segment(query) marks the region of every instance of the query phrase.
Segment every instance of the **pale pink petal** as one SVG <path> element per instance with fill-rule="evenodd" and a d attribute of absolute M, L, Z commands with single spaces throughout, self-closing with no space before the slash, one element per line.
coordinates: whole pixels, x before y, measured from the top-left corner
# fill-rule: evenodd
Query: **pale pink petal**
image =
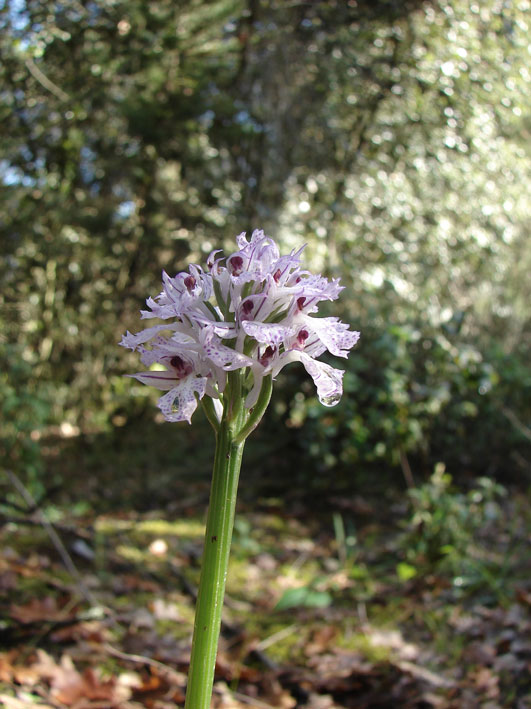
<path fill-rule="evenodd" d="M 245 333 L 260 343 L 278 347 L 284 341 L 291 337 L 295 334 L 295 329 L 293 325 L 286 325 L 271 323 L 264 323 L 252 321 L 243 321 L 241 325 Z"/>
<path fill-rule="evenodd" d="M 202 343 L 205 356 L 213 362 L 217 366 L 226 371 L 230 371 L 253 365 L 253 360 L 245 355 L 233 349 L 222 344 L 219 338 L 210 331 L 203 330 L 200 334 L 200 338 Z"/>
<path fill-rule="evenodd" d="M 166 319 L 178 317 L 180 313 L 180 308 L 178 304 L 174 303 L 168 303 L 160 304 L 152 299 L 148 299 L 146 302 L 150 309 L 151 310 L 141 310 L 141 319 L 157 318 Z"/>
<path fill-rule="evenodd" d="M 244 249 L 247 245 L 248 247 L 249 243 L 246 237 L 246 232 L 241 232 L 236 238 L 237 246 L 238 244 L 239 249 Z"/>
<path fill-rule="evenodd" d="M 247 396 L 244 404 L 245 408 L 249 409 L 255 406 L 256 403 L 260 394 L 264 376 L 265 376 L 265 369 L 260 365 L 253 367 L 253 386 Z"/>
<path fill-rule="evenodd" d="M 164 324 L 151 327 L 134 334 L 128 331 L 122 338 L 120 345 L 135 350 L 140 345 L 155 337 L 153 336 L 163 330 L 174 330 L 179 327 L 179 323 L 173 323 L 171 324 Z"/>
<path fill-rule="evenodd" d="M 343 388 L 342 385 L 344 370 L 336 369 L 327 364 L 313 358 L 304 352 L 296 350 L 292 350 L 285 353 L 278 358 L 274 364 L 271 372 L 274 378 L 289 363 L 297 361 L 301 362 L 312 378 L 316 387 L 319 400 L 324 406 L 332 406 L 338 403 L 342 395 Z"/>
<path fill-rule="evenodd" d="M 186 421 L 191 424 L 191 418 L 197 407 L 198 402 L 196 393 L 200 399 L 204 396 L 207 382 L 206 378 L 201 378 L 190 376 L 178 382 L 178 385 L 169 391 L 159 399 L 158 405 L 166 420 L 172 422 Z"/>
<path fill-rule="evenodd" d="M 301 290 L 301 294 L 309 299 L 326 300 L 334 300 L 338 298 L 340 293 L 344 288 L 340 283 L 339 279 L 335 279 L 331 281 L 320 275 L 310 275 L 304 278 L 297 284 Z"/>
<path fill-rule="evenodd" d="M 177 278 L 170 277 L 164 269 L 162 272 L 162 278 L 164 290 L 157 298 L 161 302 L 179 304 L 184 286 Z"/>
<path fill-rule="evenodd" d="M 299 272 L 299 268 L 300 260 L 299 256 L 306 246 L 302 246 L 297 252 L 293 251 L 288 255 L 279 257 L 271 268 L 271 275 L 275 283 L 276 283 L 281 287 L 287 285 L 291 285 L 291 277 L 294 271 Z"/>
<path fill-rule="evenodd" d="M 237 332 L 235 323 L 215 322 L 210 326 L 213 332 L 218 336 L 225 339 L 233 339 L 237 336 Z"/>
<path fill-rule="evenodd" d="M 153 386 L 161 390 L 168 390 L 175 386 L 178 381 L 177 374 L 173 372 L 169 371 L 147 371 L 129 375 L 125 375 L 134 378 L 145 384 Z"/>
<path fill-rule="evenodd" d="M 343 390 L 342 381 L 344 374 L 344 370 L 336 369 L 327 364 L 314 359 L 304 353 L 300 352 L 300 360 L 308 373 L 312 378 L 317 389 L 317 394 L 320 402 L 325 406 L 333 406 L 338 403 L 342 395 Z"/>
<path fill-rule="evenodd" d="M 347 357 L 351 348 L 359 341 L 360 333 L 356 331 L 350 331 L 348 324 L 341 322 L 336 317 L 318 318 L 305 317 L 304 320 L 305 325 L 318 336 L 321 341 L 332 354 L 342 357 Z"/>

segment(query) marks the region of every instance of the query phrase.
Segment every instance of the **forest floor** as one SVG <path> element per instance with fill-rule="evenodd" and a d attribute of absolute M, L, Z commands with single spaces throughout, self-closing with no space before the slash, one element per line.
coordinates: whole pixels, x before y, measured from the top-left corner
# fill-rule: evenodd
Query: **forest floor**
<path fill-rule="evenodd" d="M 433 508 L 420 522 L 405 491 L 397 489 L 376 495 L 292 491 L 284 497 L 247 490 L 239 503 L 215 680 L 213 708 L 308 708 L 319 709 L 407 707 L 444 709 L 461 708 L 531 707 L 531 587 L 528 544 L 531 514 L 528 498 L 519 492 L 481 499 L 477 485 L 467 497 L 449 489 L 438 494 L 433 482 L 424 493 L 449 498 L 437 501 L 446 511 L 442 527 L 454 528 L 450 538 L 439 528 Z M 48 442 L 48 453 L 68 480 L 57 497 L 33 509 L 4 508 L 1 533 L 0 584 L 2 596 L 0 671 L 0 704 L 9 709 L 33 707 L 60 709 L 168 709 L 183 705 L 209 480 L 203 476 L 185 479 L 155 500 L 158 505 L 117 505 L 124 480 L 110 480 L 113 460 L 96 476 L 97 456 L 86 464 L 58 440 Z M 476 526 L 469 525 L 466 516 L 476 515 Z M 103 480 L 112 493 L 102 495 Z"/>

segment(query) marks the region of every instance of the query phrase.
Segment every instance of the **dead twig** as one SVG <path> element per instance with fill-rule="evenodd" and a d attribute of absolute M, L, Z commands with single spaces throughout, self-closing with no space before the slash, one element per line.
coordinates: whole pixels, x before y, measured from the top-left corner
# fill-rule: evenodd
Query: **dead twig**
<path fill-rule="evenodd" d="M 68 101 L 70 96 L 49 79 L 39 68 L 35 63 L 32 58 L 25 59 L 25 65 L 36 80 L 45 88 L 62 101 Z"/>
<path fill-rule="evenodd" d="M 531 429 L 521 422 L 520 420 L 512 410 L 502 405 L 501 410 L 505 416 L 521 434 L 529 440 L 531 440 Z"/>
<path fill-rule="evenodd" d="M 411 489 L 415 487 L 415 484 L 411 468 L 405 451 L 401 447 L 400 452 L 400 461 L 401 467 L 407 487 Z"/>
<path fill-rule="evenodd" d="M 95 597 L 85 584 L 81 576 L 70 555 L 53 526 L 47 519 L 41 510 L 37 508 L 34 498 L 21 481 L 13 472 L 8 470 L 7 474 L 11 482 L 26 503 L 35 509 L 34 514 L 42 525 L 60 556 L 66 568 L 75 581 L 80 593 L 85 600 L 94 607 L 100 605 Z"/>
<path fill-rule="evenodd" d="M 23 516 L 11 516 L 0 512 L 0 525 L 11 524 L 29 526 L 42 526 L 42 521 L 31 516 L 21 517 Z M 54 523 L 54 527 L 61 532 L 73 535 L 84 540 L 91 539 L 92 536 L 90 527 L 83 530 L 80 530 L 72 526 Z"/>
<path fill-rule="evenodd" d="M 243 703 L 258 709 L 276 709 L 271 705 L 266 703 L 239 692 L 233 691 L 229 689 L 229 692 L 232 697 Z M 214 693 L 222 693 L 216 687 L 214 684 Z"/>
<path fill-rule="evenodd" d="M 166 675 L 171 680 L 175 682 L 182 683 L 183 675 L 164 663 L 142 655 L 126 653 L 109 644 L 105 644 L 101 647 L 109 654 L 120 659 L 134 663 L 147 665 L 156 669 L 162 674 Z"/>
<path fill-rule="evenodd" d="M 298 626 L 296 624 L 292 624 L 274 633 L 261 641 L 255 646 L 254 651 L 262 652 L 270 647 L 276 643 L 290 636 L 296 631 Z"/>

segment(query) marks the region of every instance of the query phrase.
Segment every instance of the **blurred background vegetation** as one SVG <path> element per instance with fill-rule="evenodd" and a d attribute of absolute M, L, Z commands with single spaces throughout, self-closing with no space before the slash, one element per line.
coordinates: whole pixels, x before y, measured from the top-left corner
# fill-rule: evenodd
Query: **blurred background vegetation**
<path fill-rule="evenodd" d="M 233 248 L 235 234 L 262 227 L 287 250 L 307 242 L 306 260 L 329 277 L 341 276 L 346 291 L 333 311 L 363 335 L 348 362 L 342 403 L 332 410 L 319 406 L 311 382 L 296 365 L 279 378 L 270 411 L 249 454 L 248 473 L 266 481 L 291 471 L 290 486 L 335 489 L 385 485 L 393 477 L 421 483 L 440 462 L 460 483 L 482 475 L 507 483 L 528 484 L 531 437 L 529 182 L 529 0 L 326 0 L 284 2 L 273 0 L 4 0 L 0 12 L 0 181 L 0 406 L 6 463 L 36 494 L 71 475 L 72 467 L 51 458 L 47 435 L 79 436 L 70 457 L 96 476 L 127 480 L 139 472 L 142 493 L 165 498 L 175 470 L 190 476 L 210 469 L 210 433 L 199 415 L 191 428 L 166 424 L 157 419 L 156 393 L 122 376 L 138 369 L 138 361 L 116 345 L 125 329 L 136 331 L 145 297 L 158 294 L 162 267 L 174 274 L 191 262 L 203 263 L 212 248 Z"/>

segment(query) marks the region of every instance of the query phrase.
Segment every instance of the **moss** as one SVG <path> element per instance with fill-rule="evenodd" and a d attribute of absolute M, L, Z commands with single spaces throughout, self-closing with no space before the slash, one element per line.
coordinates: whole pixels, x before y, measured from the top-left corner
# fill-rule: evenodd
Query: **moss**
<path fill-rule="evenodd" d="M 193 538 L 203 537 L 205 532 L 205 527 L 203 523 L 195 519 L 181 520 L 171 522 L 161 519 L 145 520 L 136 524 L 134 531 L 140 533 L 160 536 L 164 535 Z"/>
<path fill-rule="evenodd" d="M 15 549 L 20 556 L 25 557 L 42 549 L 43 551 L 48 552 L 50 545 L 50 540 L 48 535 L 42 526 L 18 526 L 10 524 L 6 526 L 6 531 L 2 535 L 2 547 L 11 547 Z"/>
<path fill-rule="evenodd" d="M 204 524 L 195 519 L 187 520 L 168 521 L 163 519 L 151 519 L 139 521 L 135 520 L 123 520 L 105 517 L 107 518 L 98 519 L 95 524 L 96 531 L 105 534 L 112 534 L 118 532 L 130 532 L 136 534 L 140 534 L 156 536 L 173 536 L 189 538 L 195 538 L 204 536 Z"/>
<path fill-rule="evenodd" d="M 190 619 L 189 617 L 185 622 L 184 618 L 181 620 L 170 620 L 166 619 L 162 620 L 157 620 L 154 627 L 156 632 L 159 636 L 169 636 L 179 640 L 187 639 L 189 638 L 193 628 L 193 612 Z"/>
<path fill-rule="evenodd" d="M 352 634 L 348 633 L 343 634 L 334 641 L 336 647 L 360 653 L 368 662 L 375 663 L 382 663 L 388 661 L 392 653 L 389 647 L 382 645 L 377 645 L 372 642 L 370 636 L 363 632 L 357 632 Z"/>
<path fill-rule="evenodd" d="M 140 550 L 138 547 L 124 544 L 120 544 L 115 548 L 116 553 L 123 557 L 125 559 L 133 563 L 142 563 L 146 561 L 150 556 L 148 552 Z"/>
<path fill-rule="evenodd" d="M 299 627 L 287 622 L 280 622 L 275 618 L 268 616 L 263 617 L 249 615 L 246 619 L 245 626 L 250 637 L 256 637 L 260 639 L 260 643 L 264 643 L 266 655 L 273 661 L 280 664 L 304 664 L 307 659 L 303 651 L 311 631 L 311 626 Z M 292 628 L 294 632 L 287 632 Z"/>

